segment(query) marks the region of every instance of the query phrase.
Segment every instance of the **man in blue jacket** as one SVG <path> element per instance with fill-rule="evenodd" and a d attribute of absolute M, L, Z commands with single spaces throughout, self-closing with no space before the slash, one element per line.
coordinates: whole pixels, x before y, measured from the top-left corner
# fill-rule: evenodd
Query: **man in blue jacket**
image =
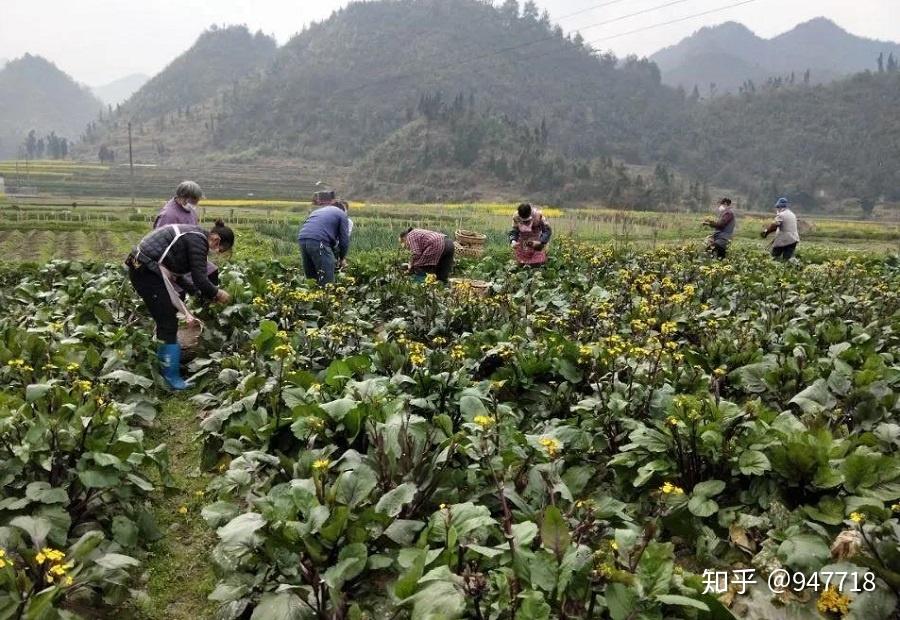
<path fill-rule="evenodd" d="M 335 281 L 335 268 L 343 269 L 346 264 L 346 257 L 349 250 L 349 217 L 343 206 L 331 204 L 315 209 L 303 224 L 297 236 L 306 277 L 317 281 L 320 286 Z"/>

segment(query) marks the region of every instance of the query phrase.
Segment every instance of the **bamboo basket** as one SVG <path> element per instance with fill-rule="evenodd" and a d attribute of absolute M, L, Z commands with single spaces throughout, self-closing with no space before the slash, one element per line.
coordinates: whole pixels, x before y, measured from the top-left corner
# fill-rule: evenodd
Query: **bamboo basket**
<path fill-rule="evenodd" d="M 192 325 L 186 324 L 180 326 L 177 333 L 177 340 L 182 349 L 182 359 L 189 360 L 196 357 L 200 344 L 203 328 L 203 324 Z"/>
<path fill-rule="evenodd" d="M 456 256 L 464 258 L 478 258 L 484 255 L 484 247 L 473 247 L 465 246 L 455 241 L 454 246 L 454 251 Z"/>
<path fill-rule="evenodd" d="M 449 281 L 454 292 L 463 293 L 470 291 L 477 296 L 483 297 L 489 295 L 491 283 L 485 281 L 462 278 L 451 278 Z"/>
<path fill-rule="evenodd" d="M 483 249 L 486 241 L 486 235 L 477 232 L 459 229 L 455 232 L 455 241 L 460 245 L 467 248 L 478 248 Z"/>

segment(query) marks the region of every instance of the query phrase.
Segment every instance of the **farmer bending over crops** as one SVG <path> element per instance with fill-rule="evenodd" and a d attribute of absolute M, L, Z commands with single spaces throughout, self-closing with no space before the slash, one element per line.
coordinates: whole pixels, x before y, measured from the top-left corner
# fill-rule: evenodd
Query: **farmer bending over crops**
<path fill-rule="evenodd" d="M 189 274 L 201 295 L 210 300 L 225 304 L 231 299 L 229 294 L 208 280 L 206 273 L 207 257 L 210 252 L 224 253 L 230 251 L 234 243 L 234 232 L 219 219 L 209 232 L 198 226 L 173 224 L 159 228 L 146 235 L 125 260 L 129 270 L 129 278 L 156 323 L 156 336 L 162 343 L 157 352 L 163 377 L 171 388 L 179 390 L 191 387 L 182 379 L 180 370 L 181 348 L 177 340 L 179 310 L 192 325 L 198 323 L 174 289 L 174 278 Z"/>
<path fill-rule="evenodd" d="M 776 215 L 771 225 L 762 231 L 761 235 L 764 239 L 773 232 L 777 232 L 771 244 L 771 255 L 777 260 L 787 261 L 792 258 L 800 239 L 797 220 L 796 216 L 789 207 L 789 200 L 785 197 L 780 197 L 775 205 Z"/>
<path fill-rule="evenodd" d="M 514 250 L 515 257 L 519 265 L 538 267 L 544 265 L 547 260 L 545 249 L 552 235 L 551 227 L 540 211 L 534 208 L 528 202 L 518 205 L 517 213 L 513 219 L 513 226 L 508 235 L 511 246 Z"/>
<path fill-rule="evenodd" d="M 411 228 L 400 234 L 400 244 L 411 251 L 411 260 L 406 266 L 407 270 L 418 280 L 424 280 L 427 274 L 434 274 L 438 280 L 444 283 L 448 282 L 453 265 L 455 249 L 454 242 L 442 233 L 423 229 Z"/>
<path fill-rule="evenodd" d="M 320 286 L 335 281 L 335 268 L 342 269 L 346 266 L 346 257 L 349 251 L 350 235 L 350 223 L 345 202 L 339 205 L 329 204 L 313 210 L 299 231 L 298 240 L 305 274 L 307 278 L 316 280 Z M 313 203 L 318 205 L 317 198 L 321 192 L 317 192 Z M 333 192 L 329 192 L 333 203 Z"/>
<path fill-rule="evenodd" d="M 203 196 L 201 187 L 193 181 L 183 181 L 176 189 L 174 197 L 166 203 L 157 216 L 154 222 L 154 229 L 173 224 L 190 225 L 199 225 L 199 218 L 197 212 L 197 207 Z M 190 274 L 179 279 L 176 289 L 181 297 L 184 298 L 184 290 L 196 295 L 197 289 L 193 285 Z M 214 284 L 218 284 L 218 267 L 211 262 L 207 262 L 207 277 Z"/>
<path fill-rule="evenodd" d="M 704 225 L 714 229 L 714 231 L 708 239 L 708 251 L 715 253 L 719 259 L 724 259 L 727 253 L 727 249 L 733 236 L 736 224 L 736 218 L 732 207 L 732 203 L 731 199 L 726 197 L 721 200 L 717 212 L 717 219 L 704 221 Z"/>

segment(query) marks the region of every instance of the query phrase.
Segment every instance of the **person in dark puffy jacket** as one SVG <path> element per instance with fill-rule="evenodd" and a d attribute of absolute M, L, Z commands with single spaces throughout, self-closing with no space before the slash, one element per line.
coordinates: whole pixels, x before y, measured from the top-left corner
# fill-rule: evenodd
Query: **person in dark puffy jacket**
<path fill-rule="evenodd" d="M 230 302 L 230 295 L 210 281 L 207 275 L 207 258 L 210 252 L 224 253 L 230 251 L 234 244 L 234 232 L 219 219 L 209 231 L 198 226 L 173 224 L 161 227 L 146 235 L 125 260 L 129 270 L 129 277 L 136 291 L 142 298 L 156 325 L 156 336 L 162 343 L 157 353 L 163 376 L 172 389 L 180 390 L 191 386 L 182 379 L 180 369 L 181 349 L 177 341 L 179 310 L 190 323 L 196 320 L 179 297 L 174 284 L 176 277 L 189 275 L 199 294 L 209 300 L 224 304 Z"/>

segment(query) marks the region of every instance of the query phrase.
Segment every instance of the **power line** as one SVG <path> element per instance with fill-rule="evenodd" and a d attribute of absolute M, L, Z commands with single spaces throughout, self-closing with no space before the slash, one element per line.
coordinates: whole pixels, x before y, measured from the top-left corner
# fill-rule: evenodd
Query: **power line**
<path fill-rule="evenodd" d="M 621 33 L 593 40 L 592 43 L 595 42 L 605 41 L 669 25 L 693 19 L 748 4 L 758 1 L 756 0 L 743 0 L 743 1 L 690 15 L 660 23 L 647 26 Z"/>

